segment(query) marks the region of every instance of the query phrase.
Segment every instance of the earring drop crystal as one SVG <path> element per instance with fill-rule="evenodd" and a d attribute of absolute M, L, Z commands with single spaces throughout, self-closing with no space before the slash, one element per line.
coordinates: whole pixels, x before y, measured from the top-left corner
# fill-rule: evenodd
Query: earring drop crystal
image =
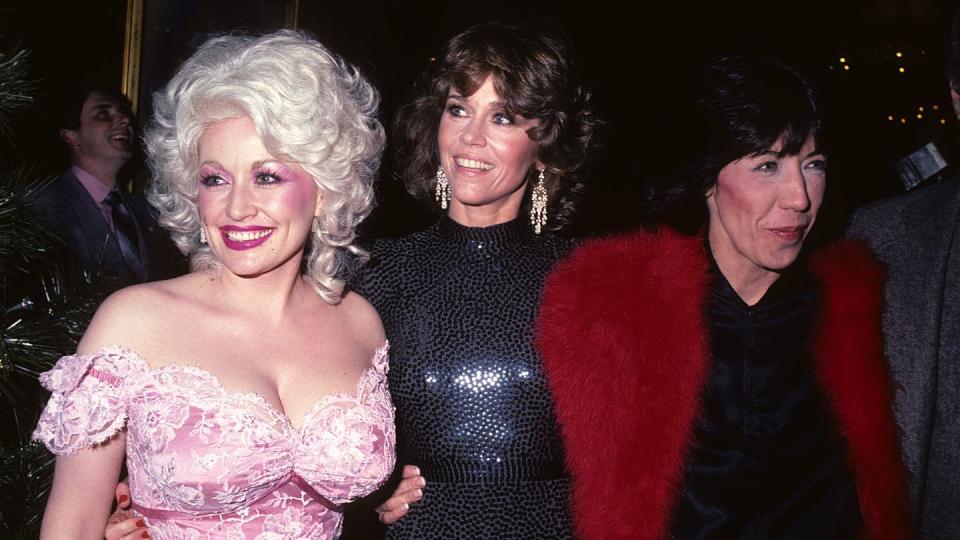
<path fill-rule="evenodd" d="M 440 202 L 441 209 L 447 209 L 448 203 L 451 197 L 449 182 L 448 181 L 443 170 L 442 166 L 439 166 L 437 170 L 436 177 L 437 181 L 436 186 L 436 192 L 435 197 L 436 201 Z"/>
<path fill-rule="evenodd" d="M 545 171 L 540 169 L 537 183 L 532 192 L 530 211 L 530 219 L 536 234 L 540 234 L 542 229 L 547 224 L 547 192 L 544 185 Z"/>

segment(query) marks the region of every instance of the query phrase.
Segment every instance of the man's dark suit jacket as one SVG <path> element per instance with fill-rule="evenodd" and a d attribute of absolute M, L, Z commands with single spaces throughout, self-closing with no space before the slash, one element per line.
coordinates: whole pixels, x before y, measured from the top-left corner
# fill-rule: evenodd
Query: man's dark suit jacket
<path fill-rule="evenodd" d="M 910 476 L 911 497 L 920 539 L 960 539 L 960 178 L 950 178 L 937 184 L 865 207 L 854 214 L 849 233 L 867 241 L 888 268 L 885 296 L 886 303 L 883 322 L 886 352 L 895 386 L 894 406 L 895 417 L 902 431 L 903 454 Z"/>
<path fill-rule="evenodd" d="M 106 273 L 119 278 L 121 285 L 172 277 L 181 273 L 184 268 L 183 258 L 173 247 L 165 232 L 158 227 L 151 208 L 145 199 L 141 196 L 120 191 L 121 198 L 133 216 L 145 250 L 140 251 L 146 274 L 143 280 L 133 273 L 123 259 L 116 237 L 111 231 L 98 206 L 69 168 L 64 174 L 37 194 L 34 204 L 37 215 L 48 227 L 64 241 L 68 252 L 74 260 L 69 262 L 91 275 L 101 275 Z"/>

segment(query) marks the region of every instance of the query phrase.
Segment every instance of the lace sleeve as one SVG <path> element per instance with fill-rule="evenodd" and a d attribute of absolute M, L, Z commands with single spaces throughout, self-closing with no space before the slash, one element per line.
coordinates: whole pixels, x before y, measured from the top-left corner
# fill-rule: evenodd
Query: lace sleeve
<path fill-rule="evenodd" d="M 42 442 L 53 454 L 68 455 L 107 441 L 125 426 L 126 418 L 125 406 L 122 396 L 124 378 L 132 373 L 135 358 L 126 351 L 118 348 L 100 350 L 93 354 L 62 357 L 51 370 L 39 375 L 40 383 L 52 393 L 33 434 L 33 439 Z"/>

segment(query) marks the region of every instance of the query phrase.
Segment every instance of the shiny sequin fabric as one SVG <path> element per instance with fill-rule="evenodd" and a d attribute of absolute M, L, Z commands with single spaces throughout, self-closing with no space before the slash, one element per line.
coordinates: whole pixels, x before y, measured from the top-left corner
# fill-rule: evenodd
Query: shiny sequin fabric
<path fill-rule="evenodd" d="M 486 228 L 468 228 L 445 218 L 424 232 L 398 239 L 381 240 L 372 247 L 372 260 L 357 281 L 356 291 L 369 299 L 379 311 L 391 344 L 390 388 L 396 408 L 399 464 L 419 465 L 428 483 L 423 500 L 413 505 L 409 514 L 388 529 L 387 538 L 434 539 L 467 538 L 570 538 L 569 482 L 564 471 L 561 444 L 542 367 L 532 343 L 533 326 L 544 277 L 569 246 L 567 242 L 546 234 L 535 236 L 527 223 L 518 220 Z"/>

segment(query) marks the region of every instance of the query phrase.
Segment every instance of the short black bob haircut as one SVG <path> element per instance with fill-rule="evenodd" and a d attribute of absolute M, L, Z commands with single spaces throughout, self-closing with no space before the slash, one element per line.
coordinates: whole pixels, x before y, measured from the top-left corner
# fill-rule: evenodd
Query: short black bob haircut
<path fill-rule="evenodd" d="M 794 69 L 775 59 L 763 57 L 726 56 L 697 71 L 685 87 L 681 111 L 671 124 L 666 162 L 662 163 L 644 190 L 644 209 L 655 221 L 670 225 L 691 235 L 704 228 L 707 218 L 705 194 L 713 187 L 722 168 L 738 159 L 770 150 L 778 141 L 782 141 L 780 155 L 796 155 L 810 135 L 814 138 L 818 151 L 822 151 L 822 112 L 811 84 Z"/>

